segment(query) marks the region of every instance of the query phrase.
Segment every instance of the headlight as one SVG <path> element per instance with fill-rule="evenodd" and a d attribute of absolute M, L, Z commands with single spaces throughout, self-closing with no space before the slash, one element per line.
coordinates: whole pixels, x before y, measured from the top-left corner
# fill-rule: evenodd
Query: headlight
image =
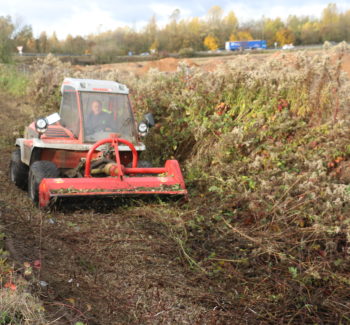
<path fill-rule="evenodd" d="M 148 127 L 146 123 L 142 122 L 141 122 L 138 127 L 138 130 L 140 134 L 141 135 L 143 136 L 147 134 L 148 130 Z"/>
<path fill-rule="evenodd" d="M 35 123 L 35 127 L 37 132 L 39 133 L 43 133 L 47 130 L 48 124 L 47 120 L 44 118 L 39 118 Z"/>

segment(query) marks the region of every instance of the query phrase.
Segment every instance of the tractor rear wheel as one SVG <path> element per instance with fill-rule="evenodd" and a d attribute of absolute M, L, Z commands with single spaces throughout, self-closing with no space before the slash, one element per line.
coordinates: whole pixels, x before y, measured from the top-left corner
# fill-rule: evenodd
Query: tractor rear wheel
<path fill-rule="evenodd" d="M 30 166 L 28 180 L 28 194 L 31 199 L 35 203 L 39 201 L 39 186 L 43 178 L 55 178 L 59 177 L 59 170 L 53 162 L 49 161 L 36 161 Z"/>
<path fill-rule="evenodd" d="M 29 169 L 27 165 L 24 164 L 21 160 L 21 154 L 20 149 L 16 149 L 12 154 L 10 164 L 10 178 L 13 183 L 20 188 L 26 191 L 28 179 L 28 173 Z"/>

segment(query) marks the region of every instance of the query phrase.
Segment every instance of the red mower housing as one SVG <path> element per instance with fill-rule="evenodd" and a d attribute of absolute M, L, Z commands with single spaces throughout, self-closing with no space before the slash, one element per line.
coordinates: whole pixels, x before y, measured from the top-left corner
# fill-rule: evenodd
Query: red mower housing
<path fill-rule="evenodd" d="M 16 140 L 17 149 L 13 152 L 10 167 L 11 180 L 22 189 L 28 189 L 29 196 L 34 202 L 38 202 L 40 207 L 46 207 L 57 197 L 156 195 L 166 195 L 187 196 L 187 192 L 179 164 L 176 160 L 167 160 L 164 167 L 154 168 L 148 162 L 139 160 L 139 156 L 145 150 L 145 146 L 139 138 L 146 135 L 149 128 L 155 125 L 152 114 L 146 114 L 144 120 L 140 124 L 135 123 L 134 113 L 130 104 L 128 88 L 124 85 L 111 81 L 65 78 L 61 89 L 62 97 L 60 112 L 38 120 L 26 128 L 25 136 Z"/>

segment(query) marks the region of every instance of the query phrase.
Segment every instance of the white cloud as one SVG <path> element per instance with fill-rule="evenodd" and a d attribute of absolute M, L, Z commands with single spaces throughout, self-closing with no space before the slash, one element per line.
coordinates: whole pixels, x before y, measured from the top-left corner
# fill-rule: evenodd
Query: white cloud
<path fill-rule="evenodd" d="M 191 10 L 187 9 L 174 5 L 167 4 L 163 3 L 152 3 L 148 6 L 156 16 L 157 20 L 157 24 L 162 27 L 166 25 L 169 21 L 169 18 L 173 12 L 177 9 L 181 10 L 180 11 L 180 19 L 188 18 L 191 14 Z"/>
<path fill-rule="evenodd" d="M 102 10 L 95 5 L 92 5 L 87 8 L 83 8 L 73 7 L 69 16 L 61 17 L 49 25 L 38 22 L 35 26 L 35 34 L 40 33 L 40 31 L 45 30 L 47 34 L 51 34 L 55 31 L 59 39 L 65 38 L 69 34 L 75 36 L 79 35 L 84 36 L 91 34 L 116 29 L 117 27 L 129 25 L 127 23 L 115 20 L 109 11 Z"/>
<path fill-rule="evenodd" d="M 279 17 L 283 20 L 287 19 L 289 15 L 308 16 L 316 18 L 320 18 L 322 14 L 323 9 L 327 7 L 327 1 L 323 1 L 313 2 L 309 1 L 301 4 L 296 3 L 290 4 L 284 2 L 282 5 L 280 1 L 278 5 L 263 3 L 257 6 L 253 6 L 252 4 L 241 2 L 232 3 L 228 5 L 224 8 L 225 13 L 230 10 L 234 11 L 240 22 L 245 22 L 251 20 L 256 20 L 260 19 L 264 16 L 266 18 L 274 18 Z M 337 5 L 338 9 L 342 11 L 348 10 L 350 7 L 348 2 L 338 2 Z"/>
<path fill-rule="evenodd" d="M 153 13 L 156 15 L 158 26 L 162 27 L 169 22 L 169 17 L 176 9 L 180 9 L 180 19 L 196 16 L 203 18 L 214 2 L 207 0 L 130 0 L 126 2 L 122 0 L 105 0 L 101 2 L 94 0 L 87 0 L 76 2 L 69 0 L 0 0 L 0 15 L 10 15 L 14 18 L 19 17 L 23 18 L 23 22 L 32 26 L 36 37 L 43 31 L 50 35 L 55 30 L 59 38 L 64 38 L 69 34 L 83 36 L 116 28 L 120 26 L 136 27 L 139 31 L 147 24 Z M 259 19 L 263 16 L 267 18 L 274 18 L 278 16 L 285 19 L 291 14 L 302 16 L 307 15 L 320 18 L 323 10 L 330 1 L 326 0 L 268 0 L 264 1 L 258 0 L 218 0 L 215 4 L 221 6 L 226 14 L 232 9 L 240 22 Z M 350 0 L 338 0 L 336 5 L 340 11 L 350 10 Z"/>
<path fill-rule="evenodd" d="M 316 4 L 304 4 L 300 6 L 290 6 L 287 10 L 286 8 L 282 6 L 278 6 L 272 7 L 269 13 L 272 17 L 279 17 L 283 19 L 286 19 L 289 15 L 306 16 L 310 16 L 319 18 L 321 16 L 322 12 L 322 10 L 326 7 L 323 5 L 318 3 L 318 4 L 314 3 Z"/>

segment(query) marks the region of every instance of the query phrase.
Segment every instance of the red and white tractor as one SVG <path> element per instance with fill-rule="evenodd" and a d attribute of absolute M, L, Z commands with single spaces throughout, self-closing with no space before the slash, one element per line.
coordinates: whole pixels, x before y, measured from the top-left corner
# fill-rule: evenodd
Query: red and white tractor
<path fill-rule="evenodd" d="M 24 138 L 17 138 L 16 143 L 17 149 L 13 152 L 10 165 L 11 180 L 20 188 L 27 189 L 30 197 L 34 202 L 38 202 L 40 207 L 46 207 L 56 197 L 91 196 L 167 195 L 188 196 L 179 164 L 176 160 L 167 160 L 164 167 L 152 168 L 148 162 L 138 160 L 139 155 L 145 150 L 145 145 L 141 141 L 141 136 L 145 136 L 154 123 L 152 114 L 146 114 L 144 120 L 137 125 L 129 97 L 129 91 L 126 86 L 116 82 L 100 80 L 65 78 L 61 88 L 62 96 L 60 111 L 45 118 L 39 118 L 26 128 Z"/>

